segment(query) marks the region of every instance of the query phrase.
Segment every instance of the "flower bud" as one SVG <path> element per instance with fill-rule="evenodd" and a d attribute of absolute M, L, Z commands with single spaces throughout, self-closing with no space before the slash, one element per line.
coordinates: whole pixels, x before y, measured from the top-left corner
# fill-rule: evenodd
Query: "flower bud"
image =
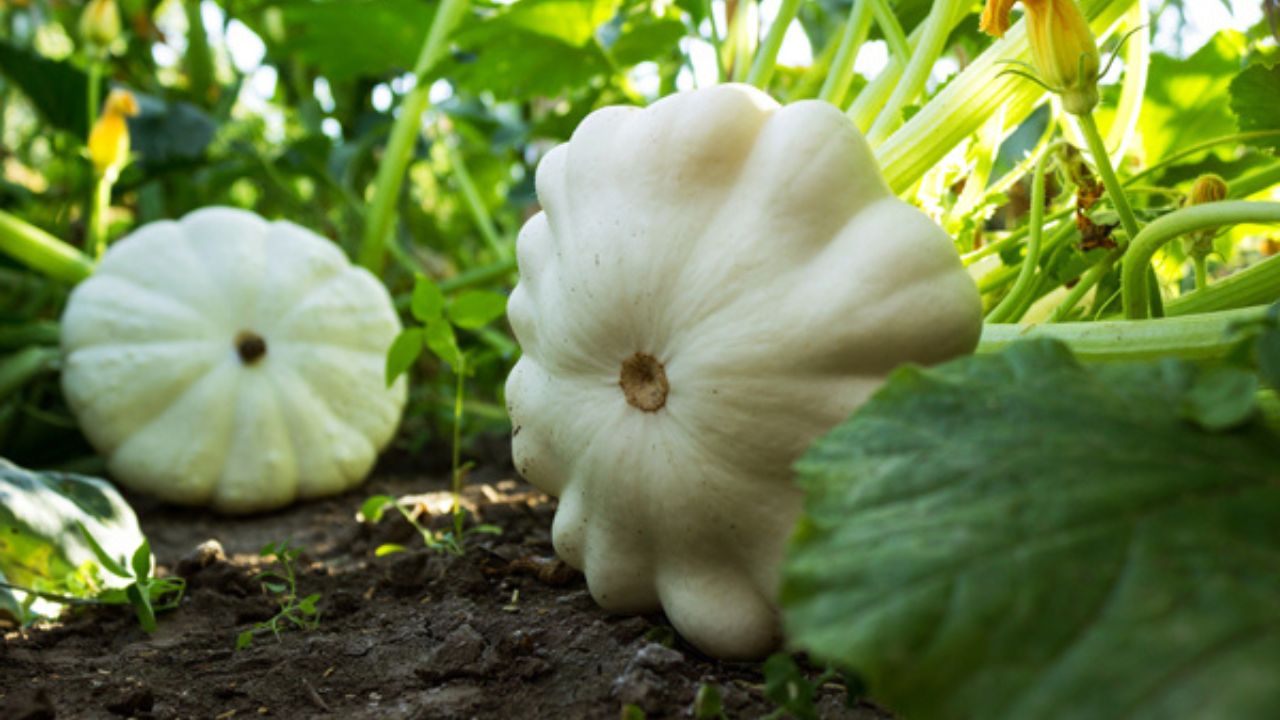
<path fill-rule="evenodd" d="M 136 100 L 132 94 L 124 90 L 116 89 L 111 92 L 105 104 L 102 114 L 95 123 L 90 133 L 88 143 L 88 155 L 98 173 L 104 175 L 110 172 L 118 172 L 127 162 L 130 150 L 130 138 L 125 118 L 138 115 L 139 110 Z"/>
<path fill-rule="evenodd" d="M 1198 177 L 1194 182 L 1186 201 L 1187 206 L 1199 205 L 1224 200 L 1228 192 L 1228 185 L 1219 175 L 1208 173 Z M 1192 234 L 1188 239 L 1186 246 L 1187 253 L 1193 258 L 1200 260 L 1208 256 L 1213 250 L 1213 240 L 1219 229 L 1214 227 L 1202 230 Z"/>
<path fill-rule="evenodd" d="M 1040 75 L 1040 79 L 1049 89 L 1062 97 L 1063 108 L 1073 114 L 1082 115 L 1090 112 L 1098 103 L 1097 83 L 1100 70 L 1100 59 L 1096 40 L 1087 21 L 1074 0 L 1021 0 L 1026 9 L 1029 41 L 1034 65 Z M 1020 0 L 988 0 L 982 15 L 980 28 L 987 33 L 1000 38 L 1007 31 L 1012 5 Z"/>
<path fill-rule="evenodd" d="M 81 14 L 79 22 L 80 35 L 85 42 L 100 49 L 106 49 L 119 37 L 121 30 L 121 21 L 119 11 L 115 0 L 90 0 Z"/>
<path fill-rule="evenodd" d="M 1187 205 L 1197 205 L 1220 201 L 1226 198 L 1228 191 L 1228 187 L 1226 183 L 1219 175 L 1208 173 L 1198 177 L 1194 182 L 1187 200 Z"/>

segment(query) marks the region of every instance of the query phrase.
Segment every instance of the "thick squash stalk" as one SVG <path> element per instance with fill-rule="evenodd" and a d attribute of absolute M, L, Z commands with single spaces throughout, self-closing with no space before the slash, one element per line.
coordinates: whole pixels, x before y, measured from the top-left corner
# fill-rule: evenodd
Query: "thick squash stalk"
<path fill-rule="evenodd" d="M 438 8 L 414 69 L 418 84 L 404 99 L 379 168 L 358 260 L 360 265 L 376 273 L 381 271 L 396 218 L 396 206 L 403 183 L 405 173 L 421 130 L 421 119 L 430 104 L 428 74 L 445 55 L 449 36 L 465 14 L 469 6 L 469 0 L 443 0 Z"/>
<path fill-rule="evenodd" d="M 48 277 L 73 286 L 91 275 L 94 269 L 94 263 L 77 249 L 18 217 L 0 211 L 0 250 Z"/>
<path fill-rule="evenodd" d="M 1009 61 L 1031 62 L 1032 58 L 1025 21 L 1011 26 L 1007 33 L 956 77 L 914 116 L 874 151 L 892 189 L 898 193 L 905 192 L 952 149 L 978 129 L 1000 107 L 1004 105 L 1008 124 L 1016 124 L 1026 118 L 1043 99 L 1044 89 L 1007 72 Z M 1079 7 L 1095 32 L 1102 35 L 1140 0 L 1081 0 Z"/>

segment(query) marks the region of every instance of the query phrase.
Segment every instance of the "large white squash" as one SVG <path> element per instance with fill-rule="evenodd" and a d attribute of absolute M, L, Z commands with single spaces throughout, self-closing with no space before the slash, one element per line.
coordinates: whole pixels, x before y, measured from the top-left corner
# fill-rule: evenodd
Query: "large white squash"
<path fill-rule="evenodd" d="M 589 115 L 567 143 L 547 154 L 537 171 L 537 193 L 544 210 L 526 223 L 517 242 L 520 277 L 507 311 L 524 354 L 506 383 L 516 467 L 530 482 L 561 498 L 552 533 L 556 550 L 567 563 L 584 570 L 592 596 L 606 609 L 630 614 L 664 610 L 678 631 L 704 651 L 725 658 L 761 657 L 780 642 L 775 596 L 784 544 L 802 503 L 790 467 L 807 446 L 862 404 L 894 367 L 904 362 L 935 363 L 973 350 L 981 330 L 980 298 L 947 236 L 923 214 L 889 193 L 865 141 L 838 109 L 813 100 L 782 107 L 760 91 L 741 85 L 726 85 L 670 96 L 645 109 L 610 107 Z"/>
<path fill-rule="evenodd" d="M 93 276 L 74 289 L 62 319 L 63 393 L 91 442 L 107 458 L 110 475 L 131 489 L 177 503 L 207 505 L 228 513 L 267 510 L 296 500 L 338 493 L 360 483 L 397 427 L 406 396 L 404 379 L 387 389 L 384 379 L 385 353 L 401 326 L 386 289 L 366 270 L 352 266 L 336 245 L 289 221 L 268 222 L 249 211 L 209 207 L 181 219 L 148 224 L 111 247 Z"/>

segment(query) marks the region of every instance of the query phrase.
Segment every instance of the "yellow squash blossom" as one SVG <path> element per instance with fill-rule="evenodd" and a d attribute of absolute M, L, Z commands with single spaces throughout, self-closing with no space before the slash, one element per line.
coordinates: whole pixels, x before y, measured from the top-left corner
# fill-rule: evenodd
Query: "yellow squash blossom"
<path fill-rule="evenodd" d="M 1062 97 L 1064 110 L 1080 116 L 1091 111 L 1098 103 L 1097 85 L 1100 63 L 1096 40 L 1084 16 L 1074 0 L 988 0 L 982 15 L 980 29 L 996 37 L 1002 37 L 1010 25 L 1009 17 L 1013 4 L 1021 1 L 1025 8 L 1028 20 L 1028 38 L 1035 66 L 1044 84 Z"/>
<path fill-rule="evenodd" d="M 136 100 L 132 94 L 127 91 L 118 89 L 111 92 L 105 104 L 102 114 L 95 123 L 90 133 L 88 143 L 88 154 L 98 174 L 117 173 L 126 164 L 130 151 L 130 139 L 125 117 L 136 116 L 139 111 Z"/>

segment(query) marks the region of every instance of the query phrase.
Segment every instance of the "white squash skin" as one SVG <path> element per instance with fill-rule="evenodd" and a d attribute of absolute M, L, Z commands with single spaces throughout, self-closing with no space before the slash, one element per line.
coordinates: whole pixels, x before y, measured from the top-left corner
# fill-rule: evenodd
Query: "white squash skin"
<path fill-rule="evenodd" d="M 228 514 L 268 510 L 297 500 L 339 493 L 360 483 L 396 430 L 408 391 L 403 378 L 388 389 L 383 379 L 384 355 L 401 326 L 386 289 L 366 270 L 353 266 L 334 244 L 287 221 L 269 223 L 249 211 L 208 207 L 176 221 L 151 223 L 113 245 L 93 276 L 74 289 L 62 319 L 63 390 L 87 437 L 106 458 L 111 475 L 128 488 L 180 504 L 209 505 Z M 234 347 L 237 334 L 247 329 L 265 338 L 267 353 L 251 365 L 244 363 Z"/>
<path fill-rule="evenodd" d="M 710 655 L 732 659 L 759 658 L 778 646 L 781 636 L 774 599 L 785 542 L 802 504 L 790 466 L 812 441 L 844 419 L 876 390 L 890 370 L 903 362 L 934 363 L 973 351 L 981 330 L 981 302 L 948 237 L 924 215 L 891 195 L 864 140 L 838 110 L 824 103 L 802 102 L 784 107 L 746 85 L 724 85 L 665 98 L 646 109 L 608 107 L 587 117 L 567 143 L 547 154 L 537 171 L 537 191 L 544 210 L 526 223 L 516 244 L 521 278 L 508 303 L 508 316 L 524 353 L 507 382 L 516 469 L 530 482 L 561 498 L 552 533 L 559 556 L 585 573 L 591 594 L 605 609 L 628 613 L 663 610 L 680 633 Z M 639 351 L 663 363 L 670 388 L 665 407 L 650 413 L 628 404 L 619 385 L 620 365 Z"/>

